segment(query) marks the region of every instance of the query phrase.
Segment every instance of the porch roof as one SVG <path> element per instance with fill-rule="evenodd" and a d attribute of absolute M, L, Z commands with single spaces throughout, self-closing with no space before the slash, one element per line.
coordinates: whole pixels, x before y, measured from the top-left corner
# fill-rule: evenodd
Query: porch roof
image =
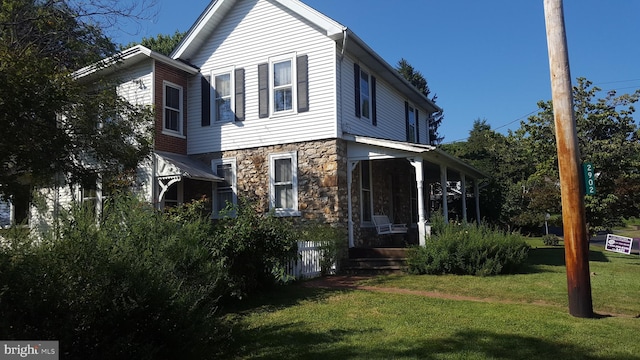
<path fill-rule="evenodd" d="M 155 152 L 157 164 L 157 177 L 166 179 L 173 178 L 187 178 L 206 181 L 217 182 L 222 182 L 224 179 L 216 175 L 200 161 L 191 158 L 185 155 L 178 154 L 159 151 Z"/>
<path fill-rule="evenodd" d="M 420 144 L 355 135 L 351 134 L 344 134 L 342 138 L 351 143 L 353 146 L 348 146 L 347 157 L 353 160 L 367 160 L 399 158 L 409 158 L 417 156 L 432 164 L 445 166 L 449 169 L 474 179 L 481 179 L 488 178 L 489 175 L 459 159 L 432 145 Z M 454 177 L 449 180 L 456 180 Z"/>

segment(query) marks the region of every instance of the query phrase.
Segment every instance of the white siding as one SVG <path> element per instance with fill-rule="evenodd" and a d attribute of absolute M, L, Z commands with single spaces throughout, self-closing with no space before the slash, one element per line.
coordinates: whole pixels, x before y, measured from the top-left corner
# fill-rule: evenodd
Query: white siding
<path fill-rule="evenodd" d="M 188 91 L 188 153 L 192 154 L 329 138 L 337 136 L 336 116 L 335 63 L 336 56 L 335 43 L 312 25 L 279 5 L 268 0 L 240 1 L 231 10 L 199 52 L 191 61 L 205 76 L 215 69 L 234 66 L 245 70 L 245 121 L 234 123 L 217 123 L 212 121 L 211 126 L 201 127 L 200 79 L 195 77 L 190 80 Z M 258 115 L 258 64 L 268 62 L 270 57 L 292 53 L 308 56 L 309 102 L 310 111 L 303 113 L 260 119 Z"/>
<path fill-rule="evenodd" d="M 119 80 L 121 83 L 118 88 L 119 95 L 125 98 L 131 103 L 135 105 L 152 105 L 153 75 L 152 59 L 148 59 L 127 69 L 118 73 Z"/>
<path fill-rule="evenodd" d="M 406 141 L 405 103 L 408 99 L 400 92 L 392 87 L 377 74 L 368 69 L 365 64 L 359 63 L 362 69 L 376 77 L 376 94 L 377 126 L 372 125 L 372 119 L 355 117 L 355 107 L 354 60 L 346 56 L 340 66 L 342 67 L 340 83 L 341 102 L 340 106 L 342 117 L 341 121 L 342 131 L 353 134 L 399 141 Z M 419 142 L 427 144 L 427 111 L 423 108 L 417 108 L 419 112 Z"/>

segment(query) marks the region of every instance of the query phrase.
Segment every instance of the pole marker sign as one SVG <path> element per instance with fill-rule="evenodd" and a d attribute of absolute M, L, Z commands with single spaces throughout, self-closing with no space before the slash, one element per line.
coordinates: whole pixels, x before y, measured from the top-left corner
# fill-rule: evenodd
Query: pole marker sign
<path fill-rule="evenodd" d="M 593 164 L 589 162 L 585 162 L 583 165 L 583 169 L 585 185 L 585 195 L 596 195 L 595 178 L 595 172 Z"/>
<path fill-rule="evenodd" d="M 631 252 L 633 242 L 633 238 L 625 237 L 611 234 L 607 234 L 605 245 L 605 250 L 621 253 L 629 255 Z"/>

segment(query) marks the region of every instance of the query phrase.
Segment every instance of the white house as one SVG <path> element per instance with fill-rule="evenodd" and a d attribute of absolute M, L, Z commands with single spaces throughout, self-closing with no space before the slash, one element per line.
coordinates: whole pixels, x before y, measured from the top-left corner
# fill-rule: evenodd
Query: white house
<path fill-rule="evenodd" d="M 90 67 L 80 70 L 77 77 L 90 79 L 94 76 L 117 76 L 123 81 L 120 90 L 132 103 L 153 105 L 155 109 L 155 154 L 139 172 L 139 191 L 159 207 L 203 197 L 211 198 L 213 218 L 228 201 L 236 203 L 239 197 L 249 198 L 266 211 L 273 209 L 278 216 L 292 217 L 299 222 L 319 221 L 348 227 L 350 247 L 386 246 L 387 237 L 376 234 L 372 216 L 383 213 L 393 222 L 408 225 L 407 242 L 424 242 L 427 226 L 430 184 L 460 181 L 464 219 L 471 212 L 479 219 L 478 182 L 485 174 L 429 144 L 428 126 L 432 114 L 440 109 L 404 79 L 384 60 L 349 29 L 297 0 L 214 0 L 207 7 L 169 58 L 138 45 L 121 54 L 122 61 L 98 71 Z M 103 192 L 98 182 L 75 194 L 99 205 Z M 50 195 L 60 204 L 75 196 L 58 188 Z M 466 208 L 468 182 L 472 183 L 475 195 L 475 209 Z M 446 215 L 447 201 L 441 201 Z"/>

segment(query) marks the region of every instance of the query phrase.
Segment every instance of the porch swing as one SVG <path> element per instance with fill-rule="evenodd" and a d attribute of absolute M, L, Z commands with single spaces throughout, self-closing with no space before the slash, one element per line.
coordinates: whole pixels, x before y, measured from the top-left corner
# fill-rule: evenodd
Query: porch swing
<path fill-rule="evenodd" d="M 375 226 L 378 235 L 397 234 L 406 234 L 408 229 L 406 224 L 395 224 L 391 223 L 387 215 L 373 215 L 372 220 Z"/>

